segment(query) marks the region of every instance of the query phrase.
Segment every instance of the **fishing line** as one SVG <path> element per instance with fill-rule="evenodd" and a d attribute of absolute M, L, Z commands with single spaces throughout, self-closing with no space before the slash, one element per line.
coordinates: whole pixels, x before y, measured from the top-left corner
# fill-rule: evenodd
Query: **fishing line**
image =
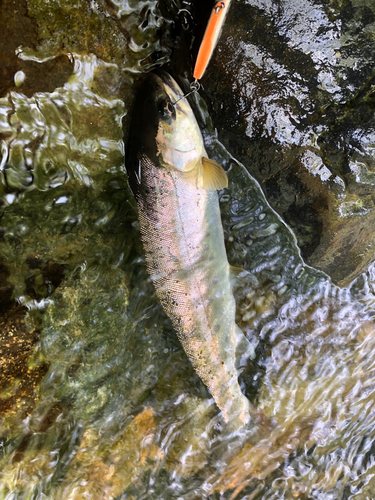
<path fill-rule="evenodd" d="M 172 103 L 174 107 L 180 100 L 181 100 L 187 97 L 193 93 L 198 92 L 200 88 L 200 84 L 198 80 L 196 78 L 190 85 L 190 91 L 181 97 L 174 103 Z"/>

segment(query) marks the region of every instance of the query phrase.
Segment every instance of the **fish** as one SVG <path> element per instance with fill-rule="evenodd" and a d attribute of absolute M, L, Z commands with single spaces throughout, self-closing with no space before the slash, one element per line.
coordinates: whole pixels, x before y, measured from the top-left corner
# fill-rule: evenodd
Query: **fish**
<path fill-rule="evenodd" d="M 211 15 L 204 34 L 198 53 L 193 73 L 194 79 L 197 80 L 201 79 L 208 65 L 219 38 L 225 20 L 228 12 L 231 0 L 223 0 L 221 1 L 216 1 L 212 10 Z"/>
<path fill-rule="evenodd" d="M 230 422 L 234 429 L 239 429 L 250 421 L 252 412 L 250 403 L 240 388 L 237 369 L 241 369 L 245 360 L 254 355 L 254 349 L 235 322 L 235 305 L 220 213 L 218 191 L 228 186 L 228 179 L 225 171 L 219 164 L 207 157 L 201 132 L 193 112 L 186 99 L 181 99 L 183 92 L 174 79 L 166 72 L 150 73 L 142 85 L 136 97 L 127 146 L 125 161 L 130 185 L 137 201 L 139 222 L 147 269 L 156 290 L 156 294 L 196 372 L 208 389 L 222 413 L 225 422 Z"/>

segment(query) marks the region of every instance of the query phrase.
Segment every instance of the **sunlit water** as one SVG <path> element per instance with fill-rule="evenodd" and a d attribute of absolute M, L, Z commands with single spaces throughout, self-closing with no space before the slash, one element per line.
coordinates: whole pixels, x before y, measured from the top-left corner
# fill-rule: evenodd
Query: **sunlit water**
<path fill-rule="evenodd" d="M 10 369 L 2 351 L 5 379 L 2 383 L 0 426 L 0 499 L 187 499 L 371 499 L 375 497 L 374 326 L 375 300 L 375 272 L 372 267 L 345 290 L 332 285 L 328 277 L 304 264 L 292 232 L 269 206 L 257 183 L 217 140 L 204 101 L 196 94 L 191 100 L 203 130 L 209 156 L 222 164 L 228 173 L 230 187 L 219 195 L 229 263 L 245 270 L 236 280 L 237 321 L 256 349 L 256 359 L 241 376 L 242 389 L 271 423 L 268 433 L 253 426 L 231 435 L 207 390 L 195 374 L 157 301 L 145 268 L 138 227 L 135 201 L 126 180 L 122 123 L 127 130 L 135 85 L 132 77 L 169 61 L 173 15 L 189 19 L 190 3 L 161 12 L 156 2 L 113 1 L 110 5 L 92 3 L 90 12 L 78 1 L 76 10 L 66 6 L 73 21 L 51 39 L 39 17 L 39 48 L 21 47 L 18 52 L 22 61 L 46 61 L 66 51 L 73 67 L 71 76 L 53 91 L 37 91 L 27 98 L 19 75 L 16 88 L 0 99 L 1 166 L 0 205 L 0 264 L 4 267 L 2 289 L 11 291 L 25 318 L 23 325 L 5 331 L 3 350 L 12 343 L 15 365 L 21 362 L 15 347 L 29 331 L 37 339 L 21 367 Z M 32 16 L 43 16 L 50 7 L 52 23 L 60 21 L 57 2 L 48 8 L 33 0 L 27 4 Z M 336 34 L 327 32 L 330 45 L 320 41 L 329 58 L 335 46 Z M 78 20 L 88 14 L 88 31 L 81 34 Z M 35 383 L 26 389 L 21 383 L 27 373 Z M 296 46 L 297 28 L 290 36 L 290 45 Z M 316 51 L 308 37 L 303 45 Z M 165 33 L 162 40 L 155 35 L 158 29 Z"/>

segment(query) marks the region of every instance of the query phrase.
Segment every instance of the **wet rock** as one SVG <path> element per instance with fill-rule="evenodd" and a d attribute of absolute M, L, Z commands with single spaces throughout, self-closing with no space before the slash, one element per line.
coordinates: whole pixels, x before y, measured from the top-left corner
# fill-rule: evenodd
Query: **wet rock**
<path fill-rule="evenodd" d="M 31 49 L 35 49 L 39 42 L 38 29 L 35 19 L 29 16 L 26 0 L 18 2 L 8 0 L 1 3 L 0 8 L 0 29 L 3 34 L 0 43 L 1 58 L 0 65 L 0 97 L 4 96 L 10 91 L 22 91 L 25 95 L 30 96 L 37 92 L 49 92 L 64 84 L 72 73 L 73 69 L 73 62 L 68 56 L 62 54 L 47 60 L 42 63 L 30 60 L 23 60 L 19 55 L 22 46 Z"/>
<path fill-rule="evenodd" d="M 7 90 L 21 92 L 30 98 L 35 92 L 53 92 L 54 89 L 62 86 L 66 83 L 73 72 L 73 61 L 66 55 L 61 55 L 41 63 L 33 61 L 21 60 L 19 65 L 20 69 L 14 76 L 14 84 L 9 86 Z"/>
<path fill-rule="evenodd" d="M 38 34 L 41 42 L 39 49 L 46 53 L 57 53 L 94 54 L 100 59 L 109 63 L 116 63 L 120 67 L 127 70 L 128 74 L 146 71 L 152 68 L 157 60 L 156 66 L 168 61 L 170 49 L 163 41 L 168 38 L 171 21 L 163 18 L 158 3 L 154 0 L 143 2 L 126 2 L 105 0 L 89 3 L 80 0 L 75 3 L 54 1 L 48 3 L 38 0 L 27 0 L 29 15 L 37 21 L 38 27 Z"/>
<path fill-rule="evenodd" d="M 69 52 L 84 53 L 92 53 L 109 62 L 113 59 L 121 61 L 126 50 L 126 42 L 119 30 L 116 23 L 107 14 L 100 2 L 89 4 L 83 1 L 79 1 L 74 3 L 53 1 L 48 3 L 37 0 L 27 0 L 29 16 L 36 20 L 38 27 L 38 33 L 40 40 L 44 45 L 44 50 L 48 49 L 52 53 L 65 53 Z"/>
<path fill-rule="evenodd" d="M 178 404 L 176 413 L 174 417 L 176 430 L 171 436 L 169 442 L 171 443 L 166 451 L 165 469 L 171 474 L 177 474 L 182 477 L 189 477 L 196 473 L 208 463 L 209 458 L 210 442 L 212 438 L 213 422 L 212 417 L 216 410 L 212 399 L 203 399 L 187 396 L 182 400 L 182 404 Z"/>
<path fill-rule="evenodd" d="M 50 375 L 45 381 L 44 391 L 51 391 L 58 399 L 69 400 L 84 420 L 93 420 L 100 414 L 102 418 L 114 411 L 122 412 L 125 416 L 132 404 L 136 404 L 147 390 L 155 384 L 163 365 L 163 353 L 165 342 L 155 327 L 151 330 L 147 322 L 139 318 L 137 328 L 133 326 L 136 319 L 133 309 L 137 300 L 134 295 L 129 293 L 130 280 L 128 275 L 114 268 L 108 268 L 103 274 L 98 266 L 73 276 L 54 293 L 54 301 L 45 313 L 43 320 L 42 353 L 51 362 Z"/>
<path fill-rule="evenodd" d="M 260 182 L 268 200 L 294 231 L 305 262 L 328 273 L 336 284 L 346 285 L 359 275 L 374 258 L 374 183 L 375 159 L 374 152 L 375 122 L 373 117 L 374 99 L 375 8 L 369 3 L 345 1 L 339 5 L 335 3 L 283 0 L 272 2 L 253 0 L 236 2 L 232 6 L 214 57 L 202 81 L 205 94 L 211 104 L 210 110 L 221 140 Z"/>
<path fill-rule="evenodd" d="M 4 0 L 0 6 L 0 28 L 2 35 L 0 42 L 0 52 L 1 56 L 0 67 L 0 97 L 6 94 L 9 88 L 15 87 L 14 76 L 21 68 L 21 62 L 15 52 L 18 47 L 22 45 L 27 45 L 34 48 L 37 42 L 37 34 L 36 36 L 37 27 L 35 21 L 28 16 L 26 0 L 17 1 L 15 0 Z M 19 28 L 22 24 L 22 29 Z"/>
<path fill-rule="evenodd" d="M 13 291 L 12 287 L 8 281 L 9 273 L 6 264 L 0 262 L 0 314 L 4 313 L 13 305 L 12 296 L 12 291 Z"/>
<path fill-rule="evenodd" d="M 78 500 L 87 496 L 93 499 L 112 499 L 122 494 L 129 485 L 134 482 L 148 470 L 153 461 L 162 459 L 163 453 L 154 443 L 155 423 L 155 413 L 150 407 L 144 409 L 130 421 L 115 439 L 111 446 L 103 447 L 101 437 L 94 429 L 88 428 L 84 433 L 78 450 L 73 462 L 72 467 L 62 487 L 62 494 L 64 498 L 71 500 Z"/>
<path fill-rule="evenodd" d="M 36 348 L 39 337 L 37 330 L 28 328 L 24 318 L 25 314 L 25 308 L 14 305 L 0 316 L 0 418 L 1 420 L 6 415 L 13 414 L 13 418 L 25 418 L 32 410 L 38 397 L 37 388 L 48 369 L 48 364 L 42 360 L 36 364 L 38 356 Z"/>

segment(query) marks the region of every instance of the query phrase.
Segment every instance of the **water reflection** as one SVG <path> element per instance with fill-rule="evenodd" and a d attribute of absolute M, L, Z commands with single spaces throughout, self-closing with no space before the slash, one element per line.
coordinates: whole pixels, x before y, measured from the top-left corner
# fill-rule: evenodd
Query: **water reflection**
<path fill-rule="evenodd" d="M 39 47 L 22 47 L 18 53 L 22 61 L 42 65 L 64 52 L 69 54 L 69 73 L 53 90 L 25 91 L 30 74 L 24 65 L 25 79 L 17 88 L 10 87 L 0 100 L 1 177 L 0 186 L 0 282 L 1 303 L 0 498 L 13 499 L 182 499 L 371 498 L 373 488 L 374 446 L 374 370 L 372 361 L 375 290 L 373 265 L 347 288 L 336 288 L 325 274 L 304 264 L 295 236 L 267 202 L 258 184 L 216 138 L 204 101 L 193 95 L 193 103 L 204 133 L 209 155 L 227 169 L 230 185 L 220 198 L 229 262 L 246 270 L 235 283 L 238 323 L 256 348 L 256 361 L 243 373 L 241 384 L 245 393 L 273 424 L 267 436 L 255 426 L 231 435 L 209 394 L 192 369 L 156 299 L 144 263 L 134 199 L 126 182 L 122 125 L 127 126 L 136 74 L 165 63 L 171 53 L 175 11 L 193 11 L 190 2 L 163 6 L 163 17 L 156 1 L 85 4 L 41 3 L 29 0 L 29 15 L 38 20 Z M 309 80 L 301 83 L 285 64 L 248 42 L 240 46 L 263 75 L 278 73 L 280 84 L 257 97 L 270 126 L 263 129 L 277 142 L 303 142 L 313 149 L 304 162 L 318 177 L 324 174 L 310 129 L 293 123 L 312 104 Z M 340 21 L 330 19 L 319 5 L 284 3 L 282 12 L 276 2 L 256 4 L 261 16 L 271 17 L 287 47 L 313 56 L 320 76 L 319 60 L 334 67 Z M 354 134 L 362 149 L 349 165 L 358 182 L 373 185 L 361 157 L 373 155 L 372 132 Z M 275 113 L 267 107 L 278 103 L 280 90 L 293 98 L 295 106 L 289 111 Z M 303 14 L 310 18 L 311 32 L 303 39 Z M 248 131 L 261 127 L 253 113 L 249 113 Z M 327 93 L 341 84 L 336 77 L 325 83 Z M 319 40 L 316 34 L 323 21 L 327 29 Z M 249 98 L 256 86 L 240 89 Z M 87 31 L 82 29 L 82 16 L 89 18 Z M 68 27 L 63 19 L 67 12 L 72 20 Z"/>

